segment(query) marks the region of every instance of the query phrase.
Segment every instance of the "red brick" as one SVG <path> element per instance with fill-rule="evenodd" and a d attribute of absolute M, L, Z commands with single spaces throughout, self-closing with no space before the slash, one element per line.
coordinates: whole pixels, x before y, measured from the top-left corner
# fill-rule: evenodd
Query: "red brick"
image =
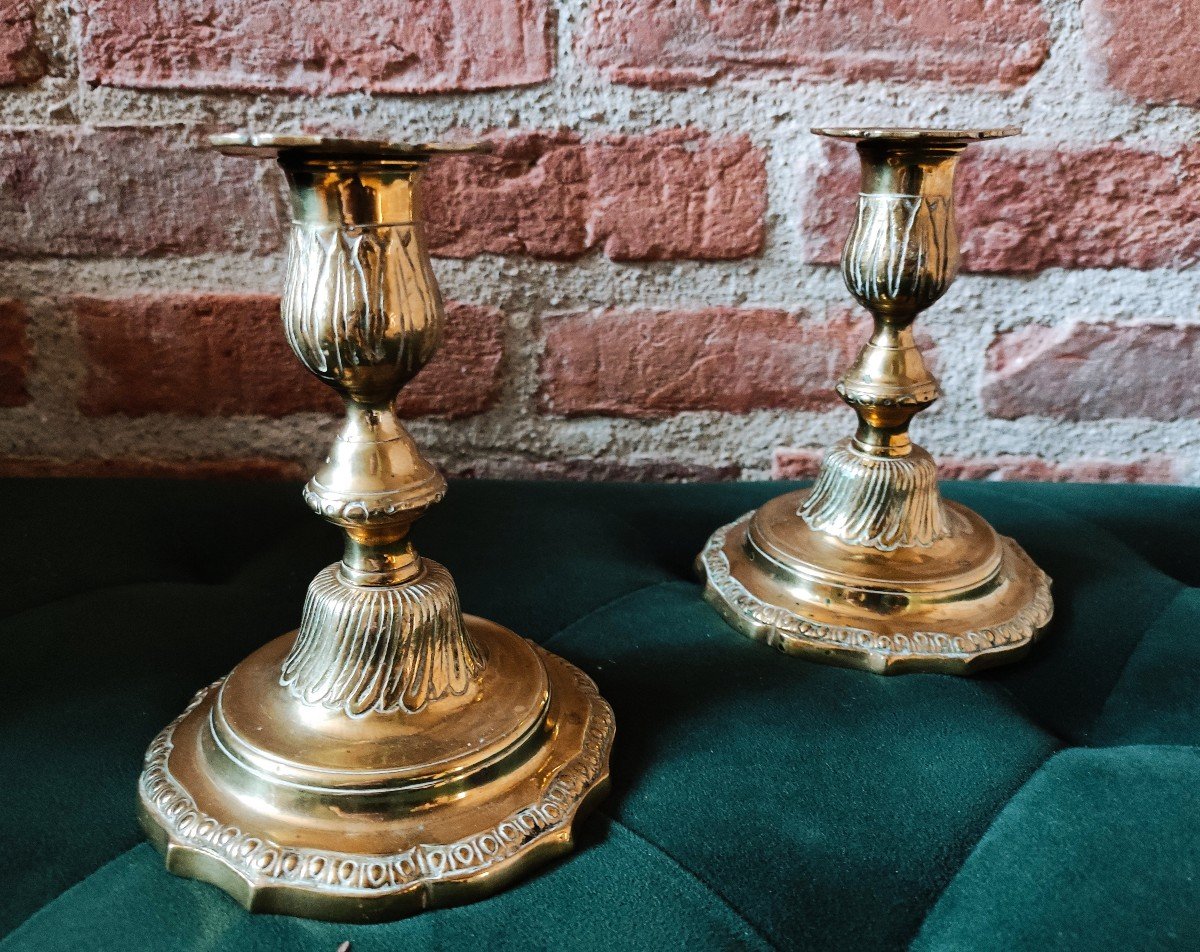
<path fill-rule="evenodd" d="M 27 336 L 28 316 L 24 303 L 14 299 L 0 299 L 0 405 L 6 408 L 28 404 L 27 381 L 33 360 L 31 347 Z"/>
<path fill-rule="evenodd" d="M 612 481 L 635 482 L 717 482 L 737 480 L 741 473 L 741 466 L 733 463 L 711 466 L 661 459 L 637 460 L 619 462 L 581 458 L 530 460 L 520 459 L 486 460 L 463 464 L 451 464 L 442 468 L 446 475 L 457 478 L 474 478 L 603 482 Z"/>
<path fill-rule="evenodd" d="M 824 409 L 838 404 L 832 388 L 838 374 L 847 367 L 866 338 L 867 322 L 845 316 L 823 321 L 778 310 L 715 308 L 694 311 L 587 312 L 548 318 L 544 322 L 545 351 L 540 369 L 543 406 L 551 412 L 569 416 L 596 414 L 652 418 L 690 410 L 745 412 L 759 408 Z"/>
<path fill-rule="evenodd" d="M 353 92 L 402 93 L 480 90 L 540 83 L 551 76 L 553 56 L 553 12 L 550 0 L 378 0 L 369 6 L 352 0 L 300 3 L 283 0 L 85 0 L 81 49 L 81 76 L 90 83 L 141 89 L 207 89 L 325 94 Z"/>
<path fill-rule="evenodd" d="M 745 137 L 713 137 L 692 130 L 674 129 L 638 136 L 610 136 L 586 143 L 569 134 L 525 134 L 497 141 L 497 155 L 445 159 L 432 165 L 426 205 L 432 252 L 444 257 L 467 257 L 482 253 L 523 254 L 552 259 L 571 259 L 599 247 L 613 260 L 726 259 L 754 255 L 762 250 L 766 207 L 766 172 L 763 154 Z"/>
<path fill-rule="evenodd" d="M 965 270 L 980 272 L 1035 272 L 1046 268 L 1179 267 L 1200 260 L 1200 233 L 1194 225 L 1200 214 L 1200 148 L 1182 149 L 1163 154 L 1119 145 L 1088 149 L 1023 149 L 988 145 L 974 147 L 963 160 L 956 190 Z M 809 261 L 836 264 L 852 220 L 854 196 L 858 187 L 857 156 L 851 147 L 828 143 L 825 158 L 808 199 L 805 218 L 810 240 Z"/>
<path fill-rule="evenodd" d="M 270 295 L 178 294 L 107 299 L 78 298 L 74 306 L 88 371 L 81 408 L 88 415 L 171 413 L 186 415 L 263 414 L 273 416 L 312 410 L 333 411 L 338 405 L 331 392 L 305 371 L 288 349 L 280 325 L 278 297 Z"/>
<path fill-rule="evenodd" d="M 298 461 L 269 457 L 259 457 L 220 459 L 158 459 L 139 457 L 107 459 L 94 458 L 78 459 L 61 459 L 42 456 L 0 456 L 0 478 L 129 478 L 239 480 L 305 480 L 309 474 Z"/>
<path fill-rule="evenodd" d="M 501 311 L 492 307 L 450 301 L 446 305 L 446 326 L 442 344 L 432 360 L 403 390 L 398 405 L 401 415 L 408 417 L 431 415 L 454 418 L 486 412 L 499 400 L 503 385 L 504 332 L 505 318 Z"/>
<path fill-rule="evenodd" d="M 432 251 L 446 257 L 467 257 L 485 252 L 569 260 L 599 247 L 618 260 L 716 259 L 740 257 L 761 251 L 766 201 L 765 165 L 761 154 L 744 137 L 716 138 L 687 130 L 669 130 L 644 136 L 613 136 L 585 144 L 566 134 L 525 134 L 500 142 L 497 156 L 447 159 L 430 168 L 427 207 Z M 279 172 L 267 164 L 223 157 L 204 146 L 201 130 L 180 126 L 150 128 L 0 129 L 0 256 L 106 256 L 274 252 L 282 245 L 285 221 Z"/>
<path fill-rule="evenodd" d="M 286 345 L 280 323 L 278 298 L 271 295 L 180 294 L 112 299 L 76 298 L 75 310 L 89 375 L 79 407 L 87 415 L 169 413 L 183 415 L 263 415 L 276 417 L 299 412 L 336 412 L 341 404 L 332 391 L 305 370 Z M 454 417 L 481 412 L 493 404 L 500 394 L 503 345 L 503 315 L 490 307 L 450 303 L 444 345 L 432 362 L 406 389 L 398 407 L 406 416 L 435 415 Z"/>
<path fill-rule="evenodd" d="M 1010 419 L 1031 415 L 1079 421 L 1118 418 L 1145 418 L 1162 421 L 1200 417 L 1200 380 L 1196 369 L 1200 362 L 1200 327 L 1148 322 L 1108 323 L 1073 323 L 1057 327 L 1029 327 L 999 335 L 989 347 L 982 396 L 985 409 L 991 416 Z"/>
<path fill-rule="evenodd" d="M 577 257 L 587 251 L 588 171 L 584 150 L 576 137 L 570 135 L 529 133 L 496 140 L 495 155 L 446 158 L 433 163 L 428 173 L 425 206 L 432 253 L 446 257 L 468 257 L 482 253 L 525 254 L 541 258 L 562 259 Z"/>
<path fill-rule="evenodd" d="M 33 82 L 45 74 L 45 61 L 36 44 L 35 6 L 28 0 L 0 0 L 0 85 L 12 85 Z"/>
<path fill-rule="evenodd" d="M 944 480 L 974 480 L 1109 483 L 1170 483 L 1176 478 L 1174 462 L 1165 456 L 1151 456 L 1129 461 L 1122 461 L 1085 458 L 1058 463 L 1030 456 L 1001 456 L 985 458 L 951 458 L 939 460 L 939 477 Z"/>
<path fill-rule="evenodd" d="M 816 476 L 824 455 L 823 450 L 783 447 L 775 448 L 772 460 L 771 479 L 810 479 Z"/>
<path fill-rule="evenodd" d="M 986 86 L 1011 87 L 1030 79 L 1050 52 L 1047 22 L 1038 0 L 899 0 L 867 6 L 860 0 L 782 3 L 774 0 L 596 0 L 583 43 L 587 58 L 617 82 L 667 87 L 703 84 L 724 78 L 783 75 L 805 80 L 861 81 L 874 79 L 927 80 Z"/>
<path fill-rule="evenodd" d="M 270 253 L 282 242 L 282 204 L 275 177 L 263 181 L 267 165 L 222 156 L 202 146 L 204 140 L 197 130 L 184 127 L 76 129 L 0 129 L 0 255 L 11 257 L 37 256 L 130 256 L 224 252 Z"/>
<path fill-rule="evenodd" d="M 764 155 L 744 136 L 713 138 L 687 130 L 672 130 L 652 135 L 611 137 L 588 145 L 591 204 L 588 228 L 589 244 L 600 246 L 612 260 L 727 259 L 757 255 L 763 248 L 767 182 Z"/>
<path fill-rule="evenodd" d="M 1200 41 L 1200 0 L 1175 0 L 1163 3 L 1147 3 L 1136 0 L 1084 0 L 1084 27 L 1090 52 L 1110 85 L 1141 101 L 1158 104 L 1180 103 L 1200 106 L 1200 72 L 1196 70 L 1195 51 Z"/>

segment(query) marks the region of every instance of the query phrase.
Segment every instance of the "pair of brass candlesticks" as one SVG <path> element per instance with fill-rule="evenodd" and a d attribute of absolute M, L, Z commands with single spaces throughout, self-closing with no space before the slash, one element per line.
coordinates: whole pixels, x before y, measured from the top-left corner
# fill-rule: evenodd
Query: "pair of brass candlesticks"
<path fill-rule="evenodd" d="M 462 613 L 450 573 L 412 549 L 409 527 L 446 490 L 443 478 L 422 456 L 392 409 L 398 390 L 431 358 L 442 332 L 442 304 L 422 233 L 419 184 L 425 163 L 436 154 L 483 151 L 482 145 L 417 145 L 297 136 L 230 135 L 212 141 L 225 154 L 278 159 L 289 181 L 293 213 L 282 314 L 288 342 L 306 367 L 345 398 L 346 420 L 328 458 L 303 491 L 310 508 L 346 533 L 344 558 L 318 574 L 309 589 L 299 629 L 268 643 L 199 695 L 152 743 L 139 786 L 142 823 L 173 871 L 217 884 L 252 909 L 350 921 L 378 920 L 484 896 L 570 846 L 573 821 L 606 789 L 614 724 L 611 709 L 577 668 L 497 625 Z M 875 315 L 876 331 L 837 390 L 859 415 L 858 433 L 829 452 L 813 491 L 788 494 L 715 534 L 697 561 L 707 578 L 706 595 L 737 629 L 789 651 L 876 670 L 964 671 L 1017 656 L 1050 619 L 1049 581 L 1011 540 L 1000 538 L 980 517 L 939 497 L 934 461 L 906 437 L 909 420 L 939 395 L 912 339 L 912 320 L 947 289 L 958 263 L 951 188 L 955 160 L 968 143 L 1016 131 L 827 130 L 825 134 L 858 141 L 865 185 L 842 266 L 852 292 Z"/>

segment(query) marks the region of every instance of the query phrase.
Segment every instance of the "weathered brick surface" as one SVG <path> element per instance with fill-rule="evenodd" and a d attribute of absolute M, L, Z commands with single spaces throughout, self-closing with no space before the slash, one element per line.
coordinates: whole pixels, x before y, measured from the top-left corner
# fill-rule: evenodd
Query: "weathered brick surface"
<path fill-rule="evenodd" d="M 989 347 L 982 397 L 986 411 L 992 416 L 1010 419 L 1031 415 L 1079 421 L 1112 418 L 1144 418 L 1162 420 L 1200 417 L 1200 326 L 1145 322 L 1073 323 L 1058 327 L 1030 327 L 998 336 Z"/>
<path fill-rule="evenodd" d="M 1147 3 L 1136 0 L 1084 0 L 1084 25 L 1090 53 L 1108 84 L 1138 100 L 1158 104 L 1175 103 L 1200 105 L 1200 72 L 1196 68 L 1196 50 L 1200 40 L 1200 2 L 1196 0 L 1175 0 L 1159 3 Z"/>
<path fill-rule="evenodd" d="M 577 257 L 587 250 L 588 170 L 583 148 L 576 136 L 530 133 L 495 140 L 496 152 L 489 156 L 466 156 L 441 159 L 432 163 L 427 175 L 425 207 L 432 253 L 448 257 L 467 257 L 482 253 L 526 254 L 541 258 L 562 259 Z"/>
<path fill-rule="evenodd" d="M 816 476 L 824 454 L 821 449 L 778 447 L 773 451 L 771 475 L 772 479 L 810 479 Z"/>
<path fill-rule="evenodd" d="M 265 253 L 281 246 L 282 210 L 274 178 L 264 186 L 265 164 L 221 156 L 202 146 L 203 138 L 198 131 L 187 127 L 0 129 L 0 256 L 128 256 L 230 252 Z"/>
<path fill-rule="evenodd" d="M 638 459 L 620 462 L 583 458 L 566 458 L 546 460 L 527 460 L 519 459 L 485 460 L 464 464 L 451 464 L 442 468 L 447 476 L 459 478 L 489 478 L 579 481 L 671 482 L 715 482 L 735 480 L 741 475 L 741 465 L 734 463 L 711 466 L 666 459 Z"/>
<path fill-rule="evenodd" d="M 1048 23 L 1038 0 L 895 0 L 867 8 L 858 0 L 831 0 L 819 3 L 780 3 L 775 0 L 598 0 L 593 6 L 584 45 L 588 58 L 618 82 L 667 87 L 711 82 L 721 78 L 783 73 L 807 80 L 918 79 L 1010 88 L 1027 80 L 1046 59 L 1049 49 Z"/>
<path fill-rule="evenodd" d="M 672 129 L 640 136 L 611 136 L 584 143 L 570 134 L 525 134 L 498 141 L 495 156 L 450 158 L 435 163 L 429 174 L 427 211 L 432 252 L 446 257 L 466 257 L 481 253 L 522 254 L 554 259 L 571 259 L 597 247 L 614 260 L 727 259 L 758 254 L 763 244 L 767 186 L 764 156 L 746 137 L 712 137 L 690 130 Z"/>
<path fill-rule="evenodd" d="M 963 159 L 957 181 L 957 198 L 964 269 L 979 272 L 1034 272 L 1047 268 L 1147 268 L 1181 266 L 1200 260 L 1200 232 L 1194 224 L 1200 214 L 1200 151 L 1193 147 L 1162 153 L 1111 144 L 1091 149 L 1023 149 L 1006 146 L 976 145 Z M 808 257 L 812 262 L 836 264 L 851 223 L 858 184 L 858 161 L 854 148 L 829 142 L 823 149 L 823 162 L 806 202 L 804 221 L 809 240 Z"/>
<path fill-rule="evenodd" d="M 435 271 L 455 297 L 499 302 L 514 313 L 453 304 L 443 352 L 405 391 L 400 410 L 409 416 L 484 417 L 463 426 L 420 425 L 422 447 L 457 473 L 531 478 L 707 480 L 762 473 L 766 448 L 792 440 L 772 461 L 776 476 L 812 477 L 820 461 L 812 413 L 848 434 L 854 419 L 832 390 L 867 335 L 869 323 L 842 293 L 835 270 L 853 213 L 859 162 L 850 145 L 813 140 L 805 127 L 851 120 L 836 104 L 869 99 L 933 126 L 964 119 L 946 96 L 999 96 L 1025 116 L 1028 136 L 970 148 L 957 177 L 964 270 L 997 277 L 961 281 L 946 304 L 1005 315 L 994 341 L 957 333 L 941 362 L 985 368 L 934 410 L 941 449 L 978 445 L 971 430 L 991 414 L 995 456 L 943 458 L 947 477 L 1199 482 L 1196 294 L 1200 272 L 1200 145 L 1190 133 L 1200 101 L 1200 72 L 1193 65 L 1200 0 L 1142 4 L 1131 1 L 969 0 L 583 0 L 380 0 L 369 8 L 343 0 L 0 0 L 0 231 L 0 449 L 31 472 L 122 472 L 166 475 L 291 466 L 265 418 L 308 412 L 287 425 L 306 455 L 318 455 L 339 402 L 287 350 L 277 316 L 275 292 L 289 215 L 282 175 L 271 163 L 225 158 L 205 146 L 205 135 L 242 126 L 404 138 L 488 136 L 494 155 L 437 159 L 428 170 L 425 200 Z M 801 116 L 791 95 L 797 83 L 819 83 L 830 114 Z M 77 444 L 81 412 L 113 438 L 113 447 Z M 147 425 L 157 433 L 149 458 L 120 461 L 118 447 L 140 446 Z M 1090 436 L 1073 461 L 1046 451 L 1081 431 Z M 175 415 L 174 436 L 138 417 Z M 571 44 L 571 69 L 555 72 L 559 42 Z M 1068 68 L 1047 69 L 1051 37 Z M 238 414 L 237 438 L 221 417 Z"/>
<path fill-rule="evenodd" d="M 89 415 L 171 413 L 186 415 L 264 414 L 275 417 L 303 411 L 332 410 L 337 406 L 332 394 L 302 368 L 288 350 L 280 325 L 278 298 L 272 295 L 178 295 L 160 297 L 148 296 L 114 299 L 81 298 L 75 301 L 75 312 L 88 372 L 80 409 Z"/>
<path fill-rule="evenodd" d="M 485 412 L 498 401 L 503 384 L 504 342 L 505 315 L 497 309 L 487 306 L 451 301 L 446 303 L 446 326 L 441 346 L 431 361 L 403 390 L 398 405 L 401 414 L 410 417 L 429 415 L 448 417 L 462 417 Z"/>
<path fill-rule="evenodd" d="M 4 86 L 32 82 L 44 74 L 44 59 L 37 47 L 36 41 L 35 6 L 32 0 L 0 0 L 0 86 Z"/>
<path fill-rule="evenodd" d="M 685 130 L 672 130 L 654 135 L 612 137 L 588 145 L 587 152 L 591 173 L 589 239 L 614 260 L 721 259 L 751 256 L 762 250 L 766 204 L 766 171 L 763 156 L 746 137 L 711 138 Z"/>
<path fill-rule="evenodd" d="M 40 456 L 0 456 L 0 478 L 126 478 L 249 480 L 305 480 L 309 474 L 301 464 L 292 460 L 266 457 L 209 458 L 195 459 L 159 459 L 142 457 L 63 459 Z"/>
<path fill-rule="evenodd" d="M 553 48 L 551 0 L 379 0 L 368 6 L 349 0 L 301 3 L 284 0 L 84 0 L 81 61 L 83 78 L 92 83 L 144 89 L 204 89 L 325 93 L 360 91 L 391 93 L 483 90 L 541 82 L 551 75 Z"/>
<path fill-rule="evenodd" d="M 0 406 L 9 407 L 25 405 L 29 400 L 26 386 L 33 359 L 27 331 L 28 315 L 24 303 L 14 299 L 0 299 Z"/>
<path fill-rule="evenodd" d="M 79 407 L 87 415 L 166 413 L 184 415 L 258 414 L 275 417 L 306 411 L 335 412 L 341 404 L 332 391 L 305 370 L 287 347 L 280 324 L 278 298 L 270 295 L 181 294 L 114 299 L 82 298 L 75 300 L 75 313 L 89 373 Z M 493 308 L 454 303 L 447 305 L 447 329 L 443 346 L 433 361 L 406 387 L 399 406 L 404 415 L 460 416 L 482 412 L 498 397 L 503 347 L 503 316 Z"/>
<path fill-rule="evenodd" d="M 696 311 L 590 312 L 551 317 L 544 320 L 545 351 L 540 370 L 542 403 L 549 412 L 570 416 L 592 414 L 643 417 L 663 416 L 690 410 L 744 412 L 761 408 L 822 409 L 838 404 L 832 388 L 837 375 L 848 365 L 864 340 L 863 322 L 846 316 L 821 321 L 807 315 L 762 309 L 713 308 Z"/>
<path fill-rule="evenodd" d="M 496 156 L 445 159 L 430 168 L 426 203 L 432 252 L 445 257 L 467 257 L 482 253 L 522 254 L 551 259 L 572 259 L 598 247 L 617 260 L 720 259 L 753 255 L 762 248 L 766 202 L 766 174 L 762 156 L 745 137 L 711 137 L 681 129 L 640 136 L 607 137 L 585 144 L 568 135 L 527 134 L 500 141 Z M 223 157 L 204 147 L 202 130 L 185 127 L 0 130 L 0 255 L 104 256 L 274 252 L 281 247 L 287 217 L 281 197 L 281 177 L 270 164 Z"/>

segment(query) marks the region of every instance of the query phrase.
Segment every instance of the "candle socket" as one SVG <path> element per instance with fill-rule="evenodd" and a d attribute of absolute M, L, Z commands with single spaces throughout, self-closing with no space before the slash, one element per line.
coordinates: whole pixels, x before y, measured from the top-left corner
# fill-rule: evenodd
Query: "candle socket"
<path fill-rule="evenodd" d="M 141 823 L 173 872 L 217 884 L 251 910 L 346 921 L 378 921 L 486 896 L 571 846 L 573 822 L 606 789 L 614 717 L 590 680 L 572 665 L 496 624 L 462 613 L 454 580 L 443 566 L 418 554 L 407 537 L 410 527 L 446 490 L 445 480 L 422 455 L 393 410 L 397 392 L 430 360 L 442 336 L 443 306 L 422 233 L 419 182 L 431 155 L 481 150 L 475 146 L 407 145 L 307 136 L 214 136 L 213 144 L 227 154 L 279 160 L 289 183 L 293 212 L 282 313 L 287 340 L 305 367 L 344 397 L 346 419 L 324 464 L 303 490 L 309 508 L 344 531 L 345 555 L 311 582 L 298 630 L 271 641 L 199 695 L 151 744 L 139 785 Z"/>
<path fill-rule="evenodd" d="M 1001 537 L 977 514 L 940 496 L 934 459 L 908 438 L 910 420 L 940 397 L 938 382 L 925 365 L 911 330 L 917 315 L 943 295 L 958 272 L 959 256 L 953 194 L 954 170 L 960 154 L 973 142 L 1016 134 L 1017 130 L 814 129 L 815 133 L 856 142 L 863 176 L 855 220 L 842 256 L 842 272 L 851 294 L 873 315 L 874 331 L 835 390 L 859 417 L 856 432 L 827 451 L 813 489 L 785 494 L 713 534 L 696 565 L 706 583 L 705 596 L 738 631 L 788 652 L 821 661 L 884 673 L 927 671 L 961 674 L 1021 657 L 1051 619 L 1050 580 L 1012 539 Z"/>

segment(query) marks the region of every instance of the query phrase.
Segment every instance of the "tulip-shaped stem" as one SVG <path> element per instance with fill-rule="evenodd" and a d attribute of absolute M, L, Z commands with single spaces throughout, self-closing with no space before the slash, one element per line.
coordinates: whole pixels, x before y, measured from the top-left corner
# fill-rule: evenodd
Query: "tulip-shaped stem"
<path fill-rule="evenodd" d="M 923 360 L 912 329 L 917 316 L 945 292 L 956 274 L 959 258 L 953 206 L 953 176 L 958 156 L 974 141 L 1015 134 L 1016 130 L 948 131 L 897 129 L 814 130 L 856 143 L 861 161 L 862 183 L 853 224 L 842 257 L 842 271 L 851 294 L 871 313 L 875 325 L 867 342 L 837 385 L 837 392 L 858 416 L 855 434 L 835 444 L 826 455 L 814 486 L 782 494 L 712 534 L 696 563 L 705 580 L 705 597 L 741 633 L 789 653 L 884 674 L 932 671 L 961 674 L 1020 658 L 1051 619 L 1050 581 L 1014 540 L 1001 536 L 977 513 L 940 495 L 935 461 L 907 433 L 913 417 L 940 397 L 938 383 Z"/>
<path fill-rule="evenodd" d="M 932 543 L 950 533 L 949 521 L 936 482 L 936 465 L 928 453 L 911 442 L 907 431 L 912 418 L 940 397 L 938 382 L 926 366 L 911 329 L 918 314 L 941 297 L 956 276 L 960 259 L 954 213 L 953 180 L 957 159 L 971 141 L 1007 133 L 937 132 L 914 130 L 816 130 L 827 135 L 856 142 L 861 162 L 861 186 L 855 219 L 842 256 L 842 272 L 850 292 L 874 316 L 874 332 L 836 388 L 839 395 L 859 416 L 855 437 L 836 444 L 824 459 L 817 483 L 798 512 L 812 528 L 835 535 L 846 542 L 884 550 Z"/>
<path fill-rule="evenodd" d="M 408 540 L 409 526 L 446 491 L 443 478 L 421 454 L 392 409 L 397 393 L 431 358 L 442 336 L 443 305 L 423 238 L 419 186 L 429 153 L 357 155 L 353 149 L 326 154 L 311 150 L 282 151 L 278 157 L 288 178 L 293 212 L 282 313 L 287 339 L 306 368 L 345 397 L 346 420 L 323 467 L 304 489 L 311 509 L 340 527 L 347 536 L 343 561 L 321 572 L 310 586 L 296 643 L 283 664 L 281 681 L 299 700 L 350 714 L 412 712 L 442 697 L 462 695 L 485 661 L 465 628 L 453 579 L 441 566 L 418 556 Z"/>

